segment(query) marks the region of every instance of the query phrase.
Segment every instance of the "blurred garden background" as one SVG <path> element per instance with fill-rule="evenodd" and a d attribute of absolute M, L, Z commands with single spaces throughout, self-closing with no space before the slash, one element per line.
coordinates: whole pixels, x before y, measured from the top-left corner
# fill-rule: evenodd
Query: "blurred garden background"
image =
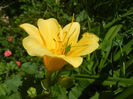
<path fill-rule="evenodd" d="M 56 78 L 53 83 L 52 90 L 50 99 L 132 99 L 133 95 L 133 0 L 0 0 L 0 99 L 30 99 L 30 95 L 27 91 L 32 87 L 36 90 L 37 95 L 31 99 L 47 99 L 43 94 L 43 87 L 40 82 L 45 79 L 46 71 L 44 67 L 42 58 L 29 56 L 25 50 L 22 45 L 22 41 L 28 34 L 18 26 L 24 23 L 29 23 L 33 24 L 37 27 L 37 20 L 40 18 L 46 19 L 51 18 L 56 18 L 62 27 L 71 22 L 73 13 L 75 14 L 75 21 L 80 23 L 81 28 L 80 33 L 80 37 L 85 31 L 96 34 L 100 39 L 99 43 L 100 45 L 98 49 L 90 55 L 84 56 L 84 60 L 81 66 L 75 69 L 70 66 L 66 66 L 61 70 L 54 73 L 53 78 Z M 70 78 L 65 80 L 62 78 L 67 76 Z"/>

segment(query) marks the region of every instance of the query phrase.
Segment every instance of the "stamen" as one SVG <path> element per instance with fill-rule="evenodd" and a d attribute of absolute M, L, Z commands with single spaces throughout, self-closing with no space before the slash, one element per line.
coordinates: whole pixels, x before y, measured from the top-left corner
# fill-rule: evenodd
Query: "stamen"
<path fill-rule="evenodd" d="M 66 46 L 67 46 L 71 36 L 73 35 L 75 30 L 77 29 L 75 28 L 74 30 L 70 35 L 67 40 Z M 69 33 L 73 23 L 74 19 L 74 13 L 73 15 L 72 22 L 68 32 Z"/>
<path fill-rule="evenodd" d="M 74 12 L 73 14 L 72 21 L 70 26 L 68 30 L 68 31 L 63 32 L 65 33 L 64 39 L 63 37 L 63 41 L 65 41 L 66 37 L 70 31 L 71 28 L 74 20 Z M 74 32 L 68 37 L 69 40 L 71 36 Z M 75 30 L 74 29 L 74 31 L 75 31 Z M 67 41 L 68 43 L 68 40 Z"/>
<path fill-rule="evenodd" d="M 74 12 L 73 14 L 72 21 L 69 29 L 68 32 L 68 34 L 72 26 L 74 19 Z"/>
<path fill-rule="evenodd" d="M 88 46 L 88 44 L 85 44 L 85 45 L 73 46 L 71 47 L 79 47 L 84 46 Z"/>
<path fill-rule="evenodd" d="M 56 54 L 65 54 L 66 55 L 69 50 L 70 52 L 71 46 L 70 48 L 71 44 L 69 45 L 68 46 L 68 42 L 70 38 L 74 33 L 75 29 L 74 30 L 69 36 L 70 37 L 67 36 L 70 31 L 71 28 L 74 20 L 74 15 L 73 13 L 72 21 L 68 30 L 69 31 L 66 31 L 62 34 L 64 34 L 63 39 L 61 42 L 60 35 L 60 31 L 57 35 L 57 39 L 53 38 L 55 39 L 53 39 L 56 45 L 56 49 L 51 49 L 52 52 Z M 70 47 L 69 49 L 67 48 Z M 67 49 L 67 50 L 66 51 L 66 49 Z"/>
<path fill-rule="evenodd" d="M 64 42 L 67 35 L 67 32 L 64 32 L 65 34 L 64 38 L 63 39 Z"/>
<path fill-rule="evenodd" d="M 57 41 L 55 38 L 53 39 L 56 45 L 56 48 L 55 49 L 51 49 L 50 51 L 55 54 L 59 55 L 63 54 L 64 47 L 63 46 L 62 41 Z"/>
<path fill-rule="evenodd" d="M 72 22 L 73 24 L 74 18 L 74 14 L 73 12 Z"/>
<path fill-rule="evenodd" d="M 55 37 L 53 40 L 56 42 Z"/>
<path fill-rule="evenodd" d="M 58 50 L 58 45 L 56 40 L 57 39 L 53 38 L 54 42 L 56 45 L 55 45 Z"/>
<path fill-rule="evenodd" d="M 57 35 L 57 39 L 61 40 L 60 37 L 60 31 Z"/>

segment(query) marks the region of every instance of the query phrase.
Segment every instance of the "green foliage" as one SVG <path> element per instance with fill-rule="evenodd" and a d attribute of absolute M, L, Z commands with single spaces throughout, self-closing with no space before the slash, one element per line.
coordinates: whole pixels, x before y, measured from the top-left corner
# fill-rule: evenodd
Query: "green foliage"
<path fill-rule="evenodd" d="M 95 92 L 97 93 L 89 99 L 98 99 L 99 97 L 99 93 Z"/>
<path fill-rule="evenodd" d="M 130 87 L 126 89 L 121 93 L 114 98 L 116 99 L 131 99 L 133 95 L 133 91 L 131 90 L 133 90 L 133 86 Z"/>
<path fill-rule="evenodd" d="M 117 61 L 122 55 L 123 54 L 125 53 L 127 55 L 132 51 L 133 41 L 133 40 L 130 40 L 121 50 L 117 52 L 117 53 L 114 57 L 114 61 Z"/>
<path fill-rule="evenodd" d="M 108 99 L 131 99 L 133 95 L 132 91 L 133 89 L 133 53 L 132 55 L 133 49 L 133 13 L 133 5 L 132 0 L 68 0 L 15 0 L 8 2 L 11 0 L 1 0 L 0 3 L 0 99 L 29 99 L 27 91 L 30 87 L 34 87 L 36 89 L 38 96 L 32 99 L 37 99 L 50 98 L 44 92 L 44 90 L 41 85 L 40 82 L 45 79 L 45 70 L 43 64 L 42 58 L 34 57 L 29 56 L 22 46 L 22 42 L 23 38 L 27 36 L 26 32 L 25 32 L 19 28 L 19 25 L 25 23 L 29 23 L 33 24 L 37 27 L 37 19 L 42 18 L 47 19 L 52 17 L 57 19 L 62 26 L 62 27 L 67 24 L 71 22 L 73 12 L 75 15 L 75 21 L 79 22 L 81 26 L 81 34 L 79 38 L 80 40 L 82 33 L 87 31 L 94 33 L 100 38 L 99 42 L 100 46 L 96 51 L 89 55 L 85 56 L 83 63 L 79 68 L 75 69 L 68 65 L 61 70 L 53 73 L 52 78 L 51 95 L 51 99 Z M 7 50 L 12 51 L 12 55 L 8 57 L 4 57 L 4 52 Z M 70 51 L 72 45 L 67 45 L 65 50 L 65 54 Z M 61 79 L 66 77 L 70 78 L 69 81 L 66 78 L 65 84 Z M 17 66 L 16 61 L 21 61 L 21 66 L 19 67 Z M 12 42 L 8 42 L 10 36 L 14 36 Z"/>
<path fill-rule="evenodd" d="M 18 87 L 21 86 L 22 86 L 21 76 L 19 74 L 17 75 L 13 75 L 9 78 L 2 84 L 0 86 L 0 93 L 1 91 L 0 95 L 2 98 L 2 95 L 6 96 L 4 95 L 9 95 L 9 97 L 6 97 L 9 99 L 10 96 L 10 99 L 14 99 L 12 98 L 17 97 L 18 99 L 22 99 L 19 97 L 21 97 L 18 91 Z M 11 94 L 12 93 L 14 94 Z"/>
<path fill-rule="evenodd" d="M 10 99 L 16 99 L 14 98 L 18 99 L 21 99 L 20 93 L 18 92 L 17 92 L 13 94 L 9 97 L 7 98 Z"/>
<path fill-rule="evenodd" d="M 27 62 L 27 63 L 22 64 L 22 66 L 21 70 L 29 74 L 34 74 L 35 73 L 37 69 L 37 65 L 34 63 Z"/>
<path fill-rule="evenodd" d="M 60 85 L 56 85 L 51 88 L 52 93 L 51 91 L 52 95 L 51 98 L 54 99 L 68 99 L 66 95 L 67 93 L 66 89 L 60 86 Z"/>
<path fill-rule="evenodd" d="M 19 89 L 17 88 L 22 85 L 21 77 L 18 75 L 12 75 L 9 80 L 8 78 L 3 85 L 3 86 L 6 90 L 8 95 L 9 93 L 10 95 L 11 91 L 15 92 Z"/>
<path fill-rule="evenodd" d="M 111 49 L 112 43 L 113 40 L 118 32 L 121 28 L 123 26 L 119 25 L 118 26 L 114 26 L 109 29 L 109 30 L 106 34 L 104 38 L 103 42 L 101 42 L 100 47 L 102 50 L 102 58 L 100 62 L 99 69 L 100 71 L 103 67 L 104 69 L 104 65 L 109 55 Z"/>
<path fill-rule="evenodd" d="M 73 87 L 69 93 L 69 99 L 78 99 L 80 95 L 81 95 L 83 90 L 89 85 L 89 82 L 87 81 L 81 81 L 74 87 Z M 80 91 L 79 92 L 79 90 L 80 90 Z"/>

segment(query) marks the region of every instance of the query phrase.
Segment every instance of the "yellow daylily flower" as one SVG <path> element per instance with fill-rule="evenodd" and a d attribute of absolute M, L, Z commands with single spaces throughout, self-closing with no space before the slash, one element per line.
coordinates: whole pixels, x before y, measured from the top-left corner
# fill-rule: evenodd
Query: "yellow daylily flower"
<path fill-rule="evenodd" d="M 67 25 L 62 29 L 57 20 L 53 18 L 51 18 L 46 20 L 42 19 L 39 19 L 37 23 L 38 27 L 38 28 L 30 24 L 26 23 L 25 23 L 19 26 L 22 28 L 30 35 L 23 39 L 23 45 L 29 55 L 34 56 L 39 56 L 43 57 L 44 63 L 47 70 L 53 72 L 58 70 L 62 68 L 65 64 L 69 63 L 70 64 L 74 67 L 76 68 L 80 66 L 83 60 L 83 59 L 81 56 L 88 54 L 89 54 L 98 48 L 99 44 L 98 45 L 99 38 L 95 35 L 91 33 L 84 33 L 82 38 L 78 41 L 78 39 L 80 31 L 80 24 L 77 22 L 73 22 L 73 21 Z"/>

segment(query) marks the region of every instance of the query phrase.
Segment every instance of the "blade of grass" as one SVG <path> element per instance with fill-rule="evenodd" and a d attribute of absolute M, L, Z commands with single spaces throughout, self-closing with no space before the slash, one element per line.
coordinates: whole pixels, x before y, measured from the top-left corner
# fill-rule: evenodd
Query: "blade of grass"
<path fill-rule="evenodd" d="M 131 99 L 133 97 L 127 98 L 131 95 L 133 95 L 133 86 L 132 86 L 128 88 L 120 94 L 113 99 Z"/>
<path fill-rule="evenodd" d="M 132 51 L 133 47 L 132 49 L 133 44 L 133 40 L 131 40 L 122 48 L 123 52 L 126 52 L 124 53 L 128 54 Z M 117 61 L 121 56 L 121 51 L 121 50 L 117 52 L 119 53 L 116 53 L 114 57 L 114 61 Z"/>
<path fill-rule="evenodd" d="M 105 29 L 108 28 L 118 21 L 122 19 L 122 18 L 133 14 L 132 8 L 131 10 L 130 10 L 124 14 L 118 17 L 104 26 Z"/>
<path fill-rule="evenodd" d="M 106 62 L 111 49 L 112 43 L 112 41 L 115 37 L 120 29 L 121 29 L 122 25 L 115 25 L 117 26 L 112 26 L 114 27 L 110 28 L 105 37 L 103 41 L 100 45 L 100 47 L 103 51 L 102 54 L 102 58 L 100 62 L 99 69 L 100 72 L 102 68 L 105 67 L 105 62 Z"/>
<path fill-rule="evenodd" d="M 131 59 L 127 61 L 126 64 L 126 69 L 133 64 L 133 56 L 130 58 Z"/>
<path fill-rule="evenodd" d="M 125 78 L 109 77 L 105 80 L 104 80 L 102 84 L 105 85 L 113 85 L 118 83 L 118 85 L 125 87 L 133 85 L 133 79 Z M 97 75 L 93 75 L 79 74 L 73 74 L 73 78 L 77 80 L 87 80 L 91 83 L 92 83 L 101 76 Z"/>

